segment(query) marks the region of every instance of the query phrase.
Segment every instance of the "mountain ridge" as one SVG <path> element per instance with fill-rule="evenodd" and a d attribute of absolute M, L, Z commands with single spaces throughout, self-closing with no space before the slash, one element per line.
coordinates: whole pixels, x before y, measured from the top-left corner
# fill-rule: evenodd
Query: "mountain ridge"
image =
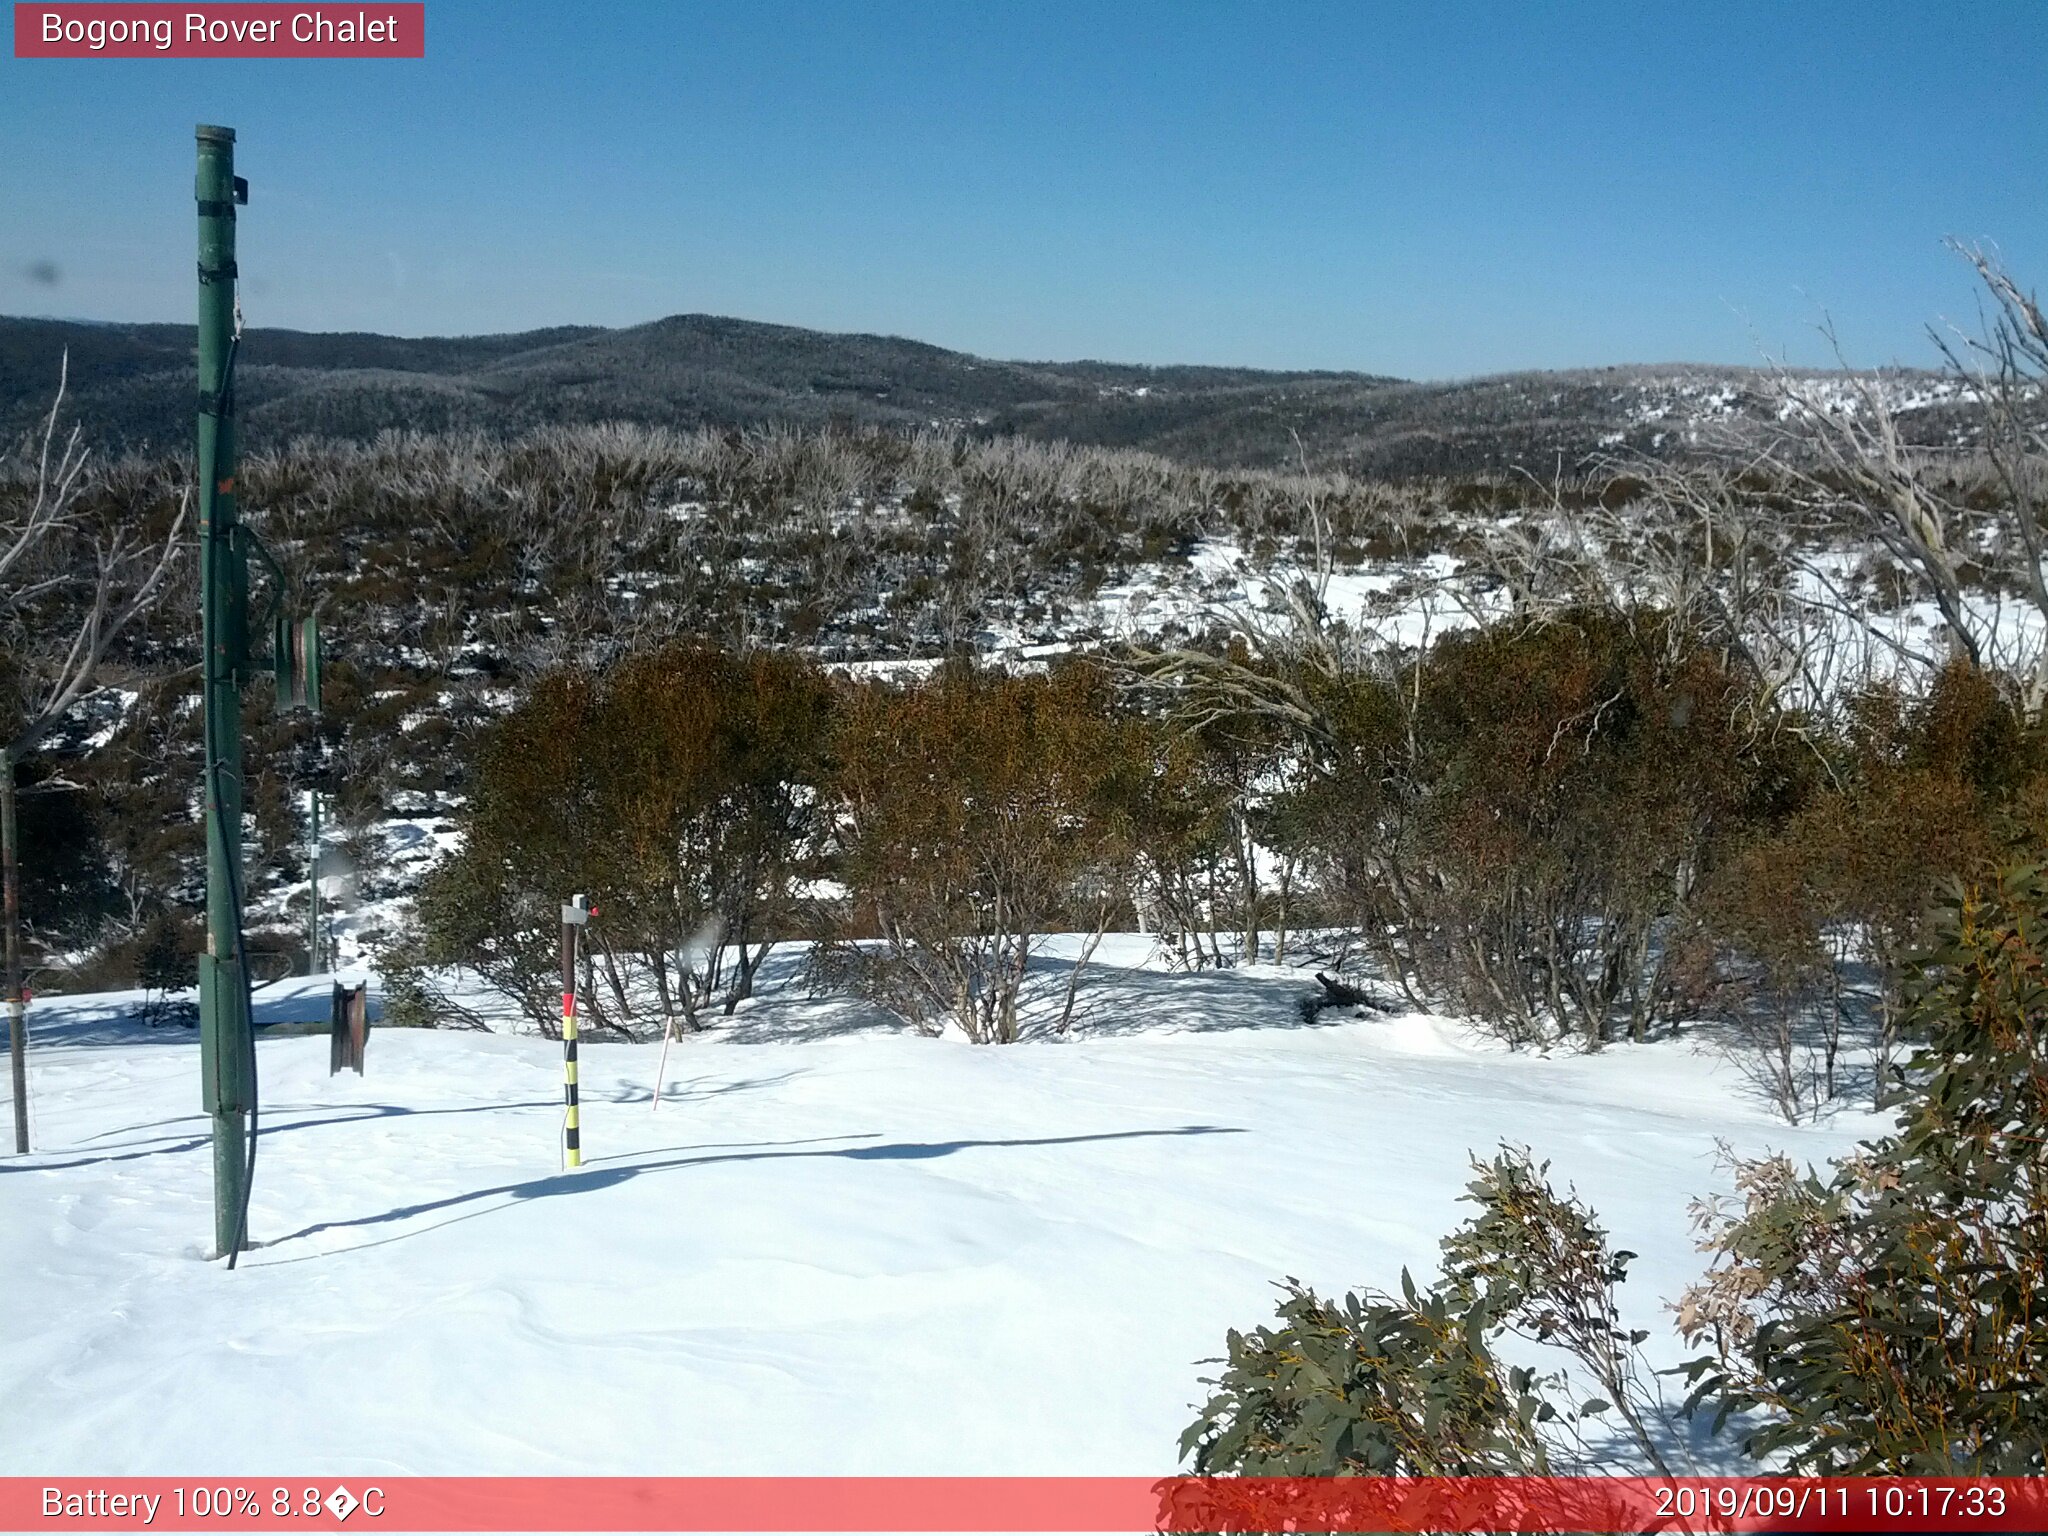
<path fill-rule="evenodd" d="M 245 335 L 237 382 L 247 443 L 311 435 L 363 439 L 389 429 L 514 434 L 550 424 L 624 420 L 679 428 L 838 424 L 899 430 L 934 429 L 1136 448 L 1218 467 L 1279 467 L 1306 458 L 1316 466 L 1391 477 L 1511 468 L 1622 450 L 1659 454 L 1710 419 L 1769 419 L 1768 370 L 1725 365 L 1641 364 L 1497 374 L 1436 382 L 1330 369 L 1282 370 L 1212 365 L 991 359 L 904 337 L 834 332 L 705 314 L 678 314 L 628 327 L 563 326 L 477 336 L 405 338 L 372 333 L 253 329 Z M 46 414 L 61 358 L 69 354 L 69 408 L 90 439 L 109 448 L 180 449 L 191 429 L 194 328 L 173 323 L 116 323 L 0 317 L 0 432 L 17 436 Z"/>

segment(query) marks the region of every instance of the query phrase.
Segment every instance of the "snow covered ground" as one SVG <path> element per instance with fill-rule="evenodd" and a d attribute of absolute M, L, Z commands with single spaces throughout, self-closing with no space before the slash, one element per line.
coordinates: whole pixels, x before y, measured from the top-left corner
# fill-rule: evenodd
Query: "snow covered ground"
<path fill-rule="evenodd" d="M 983 1048 L 878 1027 L 858 1008 L 773 992 L 721 1029 L 671 1050 L 662 1104 L 651 1105 L 658 1046 L 588 1046 L 583 1055 L 584 1168 L 559 1167 L 560 1047 L 530 1036 L 386 1029 L 372 1033 L 365 1076 L 328 1077 L 324 1038 L 262 1039 L 263 1125 L 247 1254 L 234 1274 L 210 1261 L 210 1159 L 193 1031 L 128 1022 L 128 995 L 39 999 L 32 1009 L 35 1154 L 0 1160 L 0 1474 L 1165 1473 L 1226 1329 L 1267 1319 L 1282 1275 L 1330 1290 L 1434 1274 L 1437 1237 L 1462 1218 L 1467 1153 L 1523 1140 L 1587 1197 L 1638 1262 L 1622 1296 L 1664 1364 L 1677 1355 L 1661 1309 L 1701 1268 L 1686 1231 L 1686 1199 L 1716 1187 L 1715 1141 L 1819 1161 L 1879 1128 L 1864 1114 L 1788 1129 L 1722 1059 L 1692 1037 L 1589 1056 L 1510 1054 L 1437 1017 L 1301 1019 L 1305 975 L 1268 966 L 1185 977 L 1147 968 L 1145 941 L 1112 939 L 1083 989 L 1072 1036 Z"/>

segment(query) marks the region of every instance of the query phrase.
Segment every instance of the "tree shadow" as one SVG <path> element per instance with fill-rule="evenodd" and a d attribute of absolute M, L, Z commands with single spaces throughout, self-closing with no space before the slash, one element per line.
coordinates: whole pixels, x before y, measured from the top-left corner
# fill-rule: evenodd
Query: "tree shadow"
<path fill-rule="evenodd" d="M 1692 1038 L 1696 1050 L 1726 1062 L 1741 1081 L 1744 1099 L 1790 1125 L 1819 1125 L 1845 1114 L 1878 1113 L 1873 1104 L 1878 1088 L 1879 1026 L 1874 1016 L 1852 1014 L 1840 1028 L 1830 1086 L 1826 1055 L 1826 1022 L 1819 1016 L 1795 1017 L 1781 1039 L 1779 1016 L 1758 1009 L 1749 1015 L 1710 1017 L 1688 1022 L 1683 1033 Z M 1894 1043 L 1894 1065 L 1911 1055 L 1911 1040 Z M 1797 1113 L 1787 1116 L 1788 1103 Z"/>
<path fill-rule="evenodd" d="M 733 1143 L 701 1143 L 650 1149 L 642 1149 L 585 1159 L 585 1166 L 622 1162 L 630 1158 L 656 1157 L 671 1154 L 717 1150 L 802 1146 L 842 1141 L 872 1140 L 882 1133 L 846 1133 L 777 1141 L 760 1141 Z"/>
<path fill-rule="evenodd" d="M 1075 994 L 1075 1008 L 1066 1037 L 1055 1033 L 1074 962 L 1060 956 L 1032 956 L 1020 1005 L 1021 1039 L 1098 1039 L 1160 1033 L 1213 1033 L 1249 1029 L 1294 1029 L 1317 1023 L 1326 1027 L 1340 1021 L 1335 1009 L 1324 1019 L 1312 1020 L 1301 1005 L 1319 992 L 1312 976 L 1263 974 L 1235 967 L 1171 972 L 1144 965 L 1092 958 L 1082 972 Z"/>
<path fill-rule="evenodd" d="M 897 1035 L 915 1032 L 901 1018 L 876 1005 L 841 993 L 817 998 L 790 987 L 778 991 L 758 990 L 753 1005 L 729 1017 L 719 1017 L 703 1035 L 679 1037 L 690 1041 L 706 1037 L 723 1043 L 742 1045 L 808 1043 L 867 1035 Z"/>
<path fill-rule="evenodd" d="M 554 1098 L 427 1109 L 391 1104 L 360 1104 L 341 1107 L 341 1112 L 276 1123 L 260 1121 L 259 1140 L 286 1132 L 325 1128 L 394 1117 L 431 1117 L 526 1109 L 561 1109 L 562 1099 Z M 211 1127 L 199 1134 L 147 1137 L 94 1150 L 93 1154 L 58 1162 L 0 1162 L 0 1173 L 52 1172 L 201 1150 L 212 1146 Z M 801 1074 L 794 1070 L 767 1077 L 735 1080 L 710 1086 L 691 1085 L 664 1093 L 664 1099 L 677 1102 L 696 1102 L 730 1093 L 775 1086 Z M 104 1132 L 90 1140 L 208 1119 L 204 1114 L 178 1117 Z M 651 1090 L 629 1089 L 597 1099 L 586 1097 L 583 1102 L 625 1105 L 651 1102 Z M 295 1106 L 274 1113 L 298 1113 L 312 1106 Z"/>
<path fill-rule="evenodd" d="M 318 1222 L 254 1247 L 268 1250 L 325 1232 L 381 1226 L 443 1211 L 462 1211 L 446 1220 L 374 1242 L 268 1262 L 278 1264 L 331 1256 L 416 1235 L 517 1204 L 620 1185 L 642 1175 L 708 1165 L 808 1158 L 838 1158 L 865 1161 L 910 1161 L 936 1159 L 975 1149 L 1070 1145 L 1146 1138 L 1245 1133 L 1243 1127 L 1195 1126 L 1037 1138 L 967 1139 L 927 1143 L 898 1142 L 875 1146 L 785 1149 L 804 1145 L 798 1141 L 754 1144 L 760 1149 L 720 1150 L 705 1146 L 677 1150 L 713 1153 L 610 1166 L 593 1164 L 577 1170 L 475 1190 L 365 1216 Z M 461 1210 L 480 1201 L 501 1201 L 481 1209 Z"/>
<path fill-rule="evenodd" d="M 98 1153 L 61 1162 L 0 1163 L 0 1173 L 51 1172 L 200 1150 L 212 1147 L 211 1129 L 191 1137 L 160 1136 L 129 1143 L 119 1143 Z M 488 1104 L 425 1110 L 386 1104 L 348 1106 L 349 1112 L 280 1123 L 260 1123 L 260 1139 L 287 1132 L 334 1126 L 398 1116 L 434 1116 L 475 1113 L 496 1110 L 558 1107 L 558 1099 L 507 1104 Z M 206 1115 L 179 1118 L 206 1120 Z"/>
<path fill-rule="evenodd" d="M 774 1074 L 721 1082 L 714 1078 L 696 1078 L 686 1081 L 679 1087 L 663 1086 L 662 1102 L 688 1103 L 720 1097 L 731 1093 L 776 1087 L 805 1074 L 808 1069 L 794 1068 Z M 579 1094 L 581 1102 L 614 1105 L 653 1105 L 653 1091 L 651 1087 L 627 1087 L 602 1095 Z"/>
<path fill-rule="evenodd" d="M 187 1020 L 153 1019 L 146 1015 L 151 1001 L 196 1002 L 197 989 L 185 988 L 158 994 L 136 991 L 102 994 L 50 993 L 31 1006 L 28 1021 L 32 1046 L 86 1048 L 140 1044 L 196 1048 L 199 1037 L 196 1012 Z M 334 976 L 276 978 L 253 988 L 251 1018 L 259 1040 L 307 1033 L 307 1026 L 324 1026 L 330 1020 Z M 367 1001 L 372 1024 L 383 1019 L 382 988 L 371 984 Z M 277 1026 L 288 1026 L 281 1036 Z"/>

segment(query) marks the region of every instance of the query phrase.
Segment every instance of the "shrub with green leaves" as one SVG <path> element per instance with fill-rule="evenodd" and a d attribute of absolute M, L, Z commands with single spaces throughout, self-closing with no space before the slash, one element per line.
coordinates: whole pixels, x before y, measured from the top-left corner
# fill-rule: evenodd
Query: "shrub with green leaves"
<path fill-rule="evenodd" d="M 454 999 L 432 987 L 429 969 L 464 966 L 515 1001 L 539 1028 L 552 1034 L 559 1018 L 559 906 L 570 893 L 586 892 L 603 915 L 585 934 L 584 1027 L 628 1038 L 659 1036 L 673 1018 L 695 1027 L 713 1007 L 729 1013 L 748 996 L 767 947 L 801 929 L 800 887 L 820 824 L 818 805 L 831 693 L 820 672 L 793 652 L 725 652 L 705 644 L 680 642 L 627 654 L 604 668 L 564 668 L 538 679 L 515 707 L 480 738 L 460 851 L 427 876 L 416 903 L 416 929 L 386 954 L 386 966 L 399 974 L 401 1011 L 410 1019 L 462 1013 Z"/>
<path fill-rule="evenodd" d="M 1447 1286 L 1462 1307 L 1482 1309 L 1490 1324 L 1536 1344 L 1556 1346 L 1568 1352 L 1601 1395 L 1582 1400 L 1571 1421 L 1614 1412 L 1650 1465 L 1665 1476 L 1672 1473 L 1651 1426 L 1663 1420 L 1662 1397 L 1649 1387 L 1639 1351 L 1649 1332 L 1624 1327 L 1616 1294 L 1636 1254 L 1612 1248 L 1594 1213 L 1569 1191 L 1561 1195 L 1547 1181 L 1548 1163 L 1534 1164 L 1526 1148 L 1504 1147 L 1489 1164 L 1473 1163 L 1478 1176 L 1464 1198 L 1480 1207 L 1480 1213 L 1442 1242 Z"/>
<path fill-rule="evenodd" d="M 1694 1219 L 1715 1265 L 1675 1306 L 1681 1336 L 1712 1351 L 1685 1364 L 1688 1413 L 1712 1411 L 1711 1434 L 1737 1424 L 1744 1452 L 1774 1469 L 1814 1475 L 2026 1476 L 2048 1469 L 2048 865 L 2030 860 L 1952 891 L 1932 921 L 1941 942 L 1919 961 L 1907 1008 L 1923 1045 L 1898 1076 L 1903 1100 L 1896 1132 L 1836 1162 L 1828 1176 L 1800 1172 L 1784 1156 L 1733 1162 L 1736 1202 L 1698 1202 Z M 1279 1327 L 1230 1334 L 1225 1373 L 1181 1447 L 1202 1474 L 1483 1474 L 1583 1468 L 1586 1420 L 1615 1412 L 1647 1462 L 1662 1472 L 1680 1437 L 1657 1433 L 1663 1408 L 1636 1353 L 1646 1334 L 1624 1328 L 1614 1294 L 1633 1255 L 1613 1250 L 1593 1214 L 1569 1192 L 1559 1196 L 1525 1150 L 1510 1147 L 1483 1165 L 1467 1196 L 1481 1211 L 1444 1241 L 1445 1281 L 1423 1294 L 1403 1275 L 1403 1299 L 1368 1293 L 1335 1305 L 1290 1281 Z M 1543 1377 L 1502 1365 L 1495 1346 L 1503 1334 L 1562 1348 L 1602 1393 L 1560 1412 L 1545 1395 L 1574 1384 L 1571 1370 Z"/>
<path fill-rule="evenodd" d="M 1546 1473 L 1550 1467 L 1539 1425 L 1556 1411 L 1541 1397 L 1535 1371 L 1505 1366 L 1488 1348 L 1488 1320 L 1482 1303 L 1460 1313 L 1440 1291 L 1419 1292 L 1404 1270 L 1401 1299 L 1370 1291 L 1330 1303 L 1290 1279 L 1278 1326 L 1229 1333 L 1226 1367 L 1200 1417 L 1182 1436 L 1181 1451 L 1200 1475 L 1237 1474 L 1250 1476 L 1367 1475 L 1484 1476 Z"/>
<path fill-rule="evenodd" d="M 1613 1250 L 1593 1213 L 1572 1192 L 1557 1193 L 1524 1148 L 1504 1147 L 1491 1162 L 1476 1162 L 1466 1197 L 1480 1212 L 1443 1241 L 1444 1279 L 1425 1292 L 1403 1271 L 1400 1298 L 1369 1291 L 1333 1304 L 1290 1279 L 1279 1326 L 1228 1335 L 1228 1355 L 1210 1401 L 1180 1442 L 1199 1474 L 1437 1476 L 1543 1475 L 1583 1470 L 1594 1458 L 1585 1445 L 1590 1422 L 1614 1411 L 1651 1466 L 1671 1471 L 1649 1427 L 1662 1413 L 1637 1351 L 1646 1334 L 1623 1328 L 1614 1294 L 1634 1254 Z M 1505 1335 L 1561 1349 L 1602 1396 L 1588 1396 L 1571 1366 L 1546 1373 L 1502 1360 L 1494 1345 Z"/>
<path fill-rule="evenodd" d="M 1693 1407 L 1714 1409 L 1717 1425 L 1739 1410 L 1763 1415 L 1744 1443 L 1756 1457 L 1782 1458 L 1796 1472 L 1843 1475 L 2028 1475 L 2048 1471 L 2048 1110 L 2048 872 L 2029 862 L 1950 895 L 1936 920 L 1942 942 L 1926 960 L 1910 1011 L 1926 1042 L 1905 1070 L 1909 1094 L 1895 1132 L 1836 1165 L 1830 1177 L 1799 1176 L 1786 1158 L 1736 1164 L 1740 1207 L 1696 1206 L 1703 1248 L 1716 1254 L 1715 1268 L 1678 1305 L 1681 1332 L 1714 1351 L 1688 1364 Z"/>

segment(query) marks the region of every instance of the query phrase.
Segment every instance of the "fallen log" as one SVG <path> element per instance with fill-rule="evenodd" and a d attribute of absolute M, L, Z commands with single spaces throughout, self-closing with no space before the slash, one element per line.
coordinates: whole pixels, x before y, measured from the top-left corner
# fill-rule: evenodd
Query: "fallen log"
<path fill-rule="evenodd" d="M 1324 991 L 1324 997 L 1315 1000 L 1319 1007 L 1360 1007 L 1383 1014 L 1390 1014 L 1396 1011 L 1391 1005 L 1382 1002 L 1346 983 L 1319 971 L 1314 976 Z"/>

